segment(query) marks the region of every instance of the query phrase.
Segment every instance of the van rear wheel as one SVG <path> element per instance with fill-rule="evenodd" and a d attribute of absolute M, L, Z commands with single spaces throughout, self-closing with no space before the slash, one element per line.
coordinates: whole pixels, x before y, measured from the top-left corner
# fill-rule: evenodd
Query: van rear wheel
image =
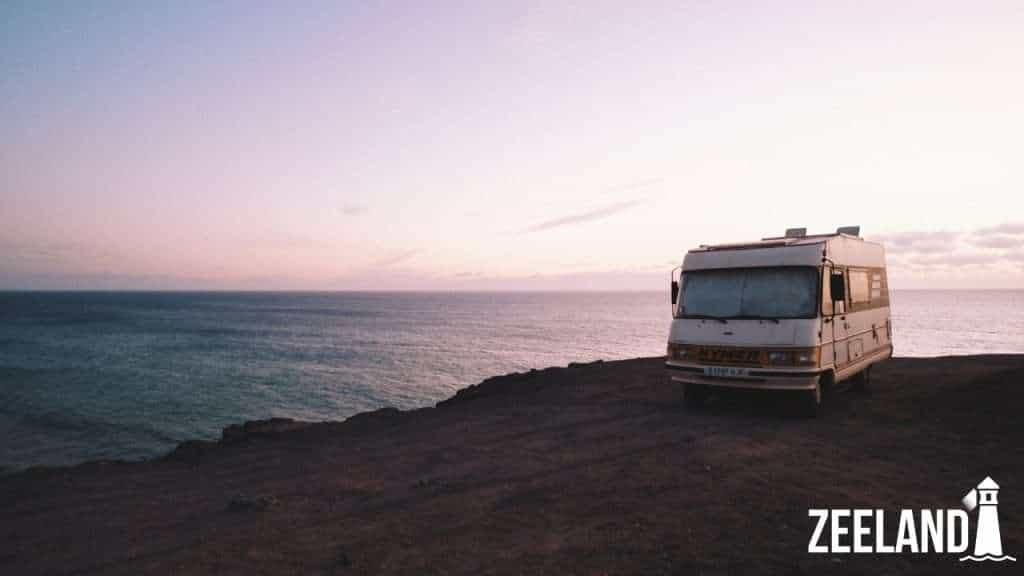
<path fill-rule="evenodd" d="M 860 392 L 865 392 L 869 389 L 870 381 L 870 374 L 871 366 L 869 366 L 855 375 L 850 379 L 851 389 Z"/>
<path fill-rule="evenodd" d="M 694 384 L 686 384 L 684 391 L 684 401 L 688 407 L 696 409 L 702 407 L 705 403 L 710 393 L 710 391 L 706 385 Z"/>

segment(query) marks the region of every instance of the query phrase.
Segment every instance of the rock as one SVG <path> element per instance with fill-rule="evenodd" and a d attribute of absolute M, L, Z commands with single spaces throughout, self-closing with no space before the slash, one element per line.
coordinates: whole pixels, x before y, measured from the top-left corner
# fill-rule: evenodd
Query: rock
<path fill-rule="evenodd" d="M 350 428 L 354 427 L 359 428 L 370 426 L 371 427 L 383 424 L 389 424 L 396 423 L 402 415 L 402 411 L 392 407 L 386 407 L 377 410 L 359 413 L 352 416 L 345 421 L 346 426 Z"/>
<path fill-rule="evenodd" d="M 260 497 L 251 498 L 243 496 L 237 496 L 228 502 L 227 510 L 233 512 L 264 510 L 278 503 L 278 499 L 274 496 L 270 495 L 258 496 Z"/>
<path fill-rule="evenodd" d="M 222 443 L 233 443 L 257 437 L 264 437 L 277 435 L 286 432 L 310 427 L 310 423 L 298 421 L 287 418 L 273 418 L 265 420 L 249 421 L 240 425 L 236 424 L 224 428 L 222 432 Z"/>
<path fill-rule="evenodd" d="M 335 566 L 346 569 L 351 567 L 351 561 L 345 550 L 339 547 L 335 559 Z"/>
<path fill-rule="evenodd" d="M 179 444 L 176 448 L 165 456 L 164 459 L 172 461 L 179 461 L 196 463 L 205 455 L 215 448 L 215 443 L 198 440 L 189 440 Z"/>

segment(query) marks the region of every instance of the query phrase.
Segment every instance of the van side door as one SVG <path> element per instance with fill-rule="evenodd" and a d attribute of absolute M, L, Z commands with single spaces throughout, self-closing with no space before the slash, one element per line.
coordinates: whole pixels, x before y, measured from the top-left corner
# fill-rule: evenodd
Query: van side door
<path fill-rule="evenodd" d="M 833 266 L 826 264 L 821 267 L 821 291 L 820 289 L 821 299 L 820 307 L 821 313 L 820 335 L 821 345 L 821 368 L 828 368 L 834 366 L 835 362 L 834 341 L 834 304 L 831 291 L 831 278 L 833 271 Z"/>
<path fill-rule="evenodd" d="M 846 288 L 845 298 L 833 302 L 832 332 L 833 336 L 834 364 L 837 369 L 844 367 L 849 361 L 848 350 L 849 324 L 847 316 L 847 300 L 849 296 L 849 289 L 847 271 L 843 268 L 835 268 L 829 273 L 841 276 L 843 284 Z"/>

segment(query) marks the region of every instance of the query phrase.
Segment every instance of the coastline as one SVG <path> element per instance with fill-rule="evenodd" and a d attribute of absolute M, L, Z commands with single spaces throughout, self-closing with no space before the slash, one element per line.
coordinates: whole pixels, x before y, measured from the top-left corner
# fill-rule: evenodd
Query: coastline
<path fill-rule="evenodd" d="M 896 359 L 878 366 L 869 395 L 838 390 L 817 420 L 802 420 L 790 414 L 790 396 L 766 393 L 727 394 L 699 413 L 684 409 L 681 387 L 666 383 L 660 357 L 571 365 L 489 378 L 433 406 L 414 410 L 380 409 L 336 422 L 317 423 L 275 419 L 228 426 L 217 441 L 187 441 L 161 458 L 139 462 L 97 461 L 61 468 L 33 468 L 0 477 L 0 571 L 18 573 L 83 572 L 159 572 L 480 573 L 799 571 L 861 572 L 879 560 L 849 557 L 838 562 L 800 553 L 808 541 L 807 507 L 952 507 L 970 484 L 989 474 L 1010 487 L 1024 482 L 1024 433 L 1016 422 L 1024 354 Z M 888 564 L 886 571 L 950 570 L 939 555 Z M 1010 519 L 1024 518 L 1024 498 L 1007 499 L 1000 511 Z M 1012 552 L 1024 549 L 1019 529 L 1004 533 L 1004 548 Z"/>

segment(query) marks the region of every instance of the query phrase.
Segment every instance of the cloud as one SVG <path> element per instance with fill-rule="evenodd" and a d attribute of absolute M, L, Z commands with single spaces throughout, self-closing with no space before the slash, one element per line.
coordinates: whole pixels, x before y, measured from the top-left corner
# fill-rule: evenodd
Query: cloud
<path fill-rule="evenodd" d="M 1008 222 L 995 226 L 963 231 L 909 231 L 875 236 L 870 239 L 882 242 L 892 258 L 892 268 L 923 272 L 957 269 L 967 270 L 1019 268 L 1024 261 L 1024 222 Z"/>
<path fill-rule="evenodd" d="M 365 213 L 368 211 L 368 207 L 363 204 L 350 203 L 346 203 L 341 207 L 341 211 L 344 216 L 357 216 Z"/>
<path fill-rule="evenodd" d="M 933 268 L 987 266 L 996 264 L 1004 260 L 1004 254 L 989 252 L 957 251 L 949 253 L 930 253 L 917 255 L 904 261 L 912 266 Z"/>
<path fill-rule="evenodd" d="M 941 253 L 946 252 L 954 248 L 958 239 L 963 233 L 952 231 L 909 231 L 885 235 L 876 235 L 871 239 L 885 244 L 887 251 L 894 254 L 907 253 Z"/>
<path fill-rule="evenodd" d="M 1011 249 L 1020 246 L 1024 238 L 1009 236 L 976 236 L 972 239 L 972 243 L 981 247 L 999 249 Z"/>
<path fill-rule="evenodd" d="M 541 273 L 505 276 L 471 273 L 456 274 L 446 278 L 436 278 L 430 289 L 482 291 L 663 291 L 667 295 L 668 279 L 664 271 L 635 268 L 606 270 L 583 270 L 572 272 L 547 274 Z"/>
<path fill-rule="evenodd" d="M 1024 237 L 1024 222 L 1007 222 L 996 226 L 978 229 L 975 234 L 988 235 L 1008 235 Z"/>
<path fill-rule="evenodd" d="M 541 232 L 568 226 L 583 224 L 607 218 L 630 209 L 643 203 L 645 200 L 630 200 L 609 204 L 583 212 L 574 213 L 553 219 L 544 221 L 524 229 L 520 232 L 525 233 Z"/>
<path fill-rule="evenodd" d="M 416 249 L 411 249 L 394 252 L 371 263 L 373 268 L 387 268 L 401 264 L 410 260 L 422 253 L 422 250 Z"/>
<path fill-rule="evenodd" d="M 328 250 L 335 247 L 334 243 L 304 234 L 278 230 L 269 230 L 255 237 L 253 242 L 270 250 L 307 252 L 313 250 Z"/>
<path fill-rule="evenodd" d="M 1012 250 L 1021 248 L 1024 244 L 1024 222 L 1008 222 L 996 226 L 978 229 L 971 236 L 971 242 L 975 245 L 988 248 Z"/>
<path fill-rule="evenodd" d="M 664 182 L 664 178 L 658 177 L 656 178 L 650 178 L 633 182 L 628 184 L 613 186 L 604 191 L 608 193 L 619 193 L 649 187 Z"/>
<path fill-rule="evenodd" d="M 0 238 L 0 262 L 6 261 L 10 263 L 31 263 L 60 266 L 69 264 L 79 266 L 86 264 L 110 264 L 118 261 L 120 256 L 105 248 L 87 243 L 75 242 L 33 241 L 28 240 L 6 239 Z"/>

